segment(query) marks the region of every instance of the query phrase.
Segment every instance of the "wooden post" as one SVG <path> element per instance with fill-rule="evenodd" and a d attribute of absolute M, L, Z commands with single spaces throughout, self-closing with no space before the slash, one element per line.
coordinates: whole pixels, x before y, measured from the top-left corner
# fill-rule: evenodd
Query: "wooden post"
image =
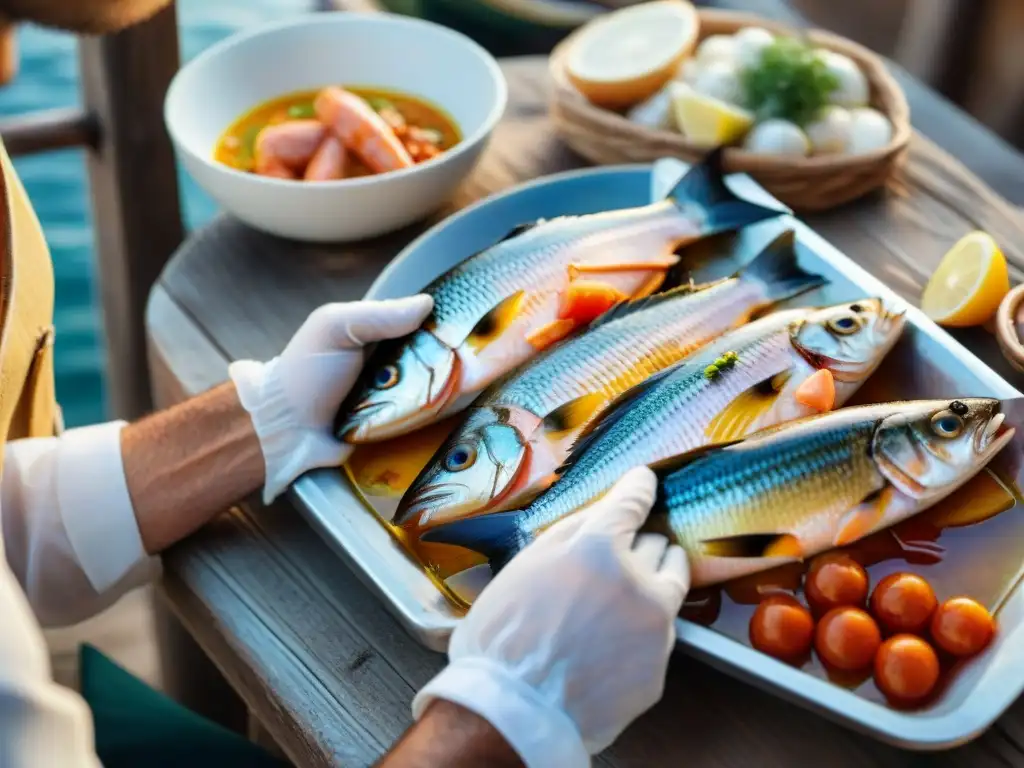
<path fill-rule="evenodd" d="M 970 77 L 982 21 L 992 6 L 990 0 L 909 0 L 893 59 L 911 73 L 955 102 L 962 103 L 960 98 Z"/>
<path fill-rule="evenodd" d="M 149 290 L 184 236 L 174 154 L 163 124 L 163 99 L 168 86 L 179 65 L 178 30 L 174 4 L 147 21 L 115 34 L 80 40 L 80 59 L 84 107 L 96 118 L 100 132 L 98 144 L 88 157 L 99 283 L 101 287 L 107 350 L 107 380 L 112 416 L 135 419 L 151 409 L 150 385 L 146 358 L 144 315 Z"/>

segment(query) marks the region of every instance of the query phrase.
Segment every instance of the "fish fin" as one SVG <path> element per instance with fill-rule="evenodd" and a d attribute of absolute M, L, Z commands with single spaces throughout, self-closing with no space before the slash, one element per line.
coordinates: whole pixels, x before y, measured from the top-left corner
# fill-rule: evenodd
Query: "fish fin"
<path fill-rule="evenodd" d="M 714 284 L 715 283 L 700 284 L 688 283 L 657 294 L 625 301 L 610 308 L 590 324 L 591 330 L 607 323 L 652 307 L 664 302 L 670 301 L 696 293 Z"/>
<path fill-rule="evenodd" d="M 488 558 L 492 572 L 496 574 L 527 544 L 529 539 L 519 527 L 519 521 L 522 513 L 519 509 L 510 511 L 490 513 L 457 520 L 430 528 L 423 532 L 420 537 L 422 541 L 430 543 L 440 543 L 459 546 L 482 554 Z"/>
<path fill-rule="evenodd" d="M 606 274 L 616 274 L 626 272 L 633 272 L 656 271 L 664 272 L 678 263 L 681 258 L 671 252 L 660 259 L 653 259 L 643 262 L 623 262 L 611 264 L 570 264 L 567 268 L 570 280 L 576 280 L 581 275 Z"/>
<path fill-rule="evenodd" d="M 710 421 L 705 431 L 706 437 L 714 443 L 720 443 L 734 441 L 744 436 L 757 419 L 770 409 L 777 400 L 783 387 L 792 374 L 791 369 L 787 369 L 759 382 L 738 395 Z"/>
<path fill-rule="evenodd" d="M 707 154 L 700 163 L 693 165 L 671 190 L 667 197 L 685 212 L 695 207 L 700 210 L 700 236 L 704 237 L 713 234 L 736 229 L 764 220 L 788 213 L 787 209 L 771 208 L 740 198 L 727 187 L 724 180 L 723 162 L 724 148 L 720 147 Z"/>
<path fill-rule="evenodd" d="M 501 301 L 485 314 L 476 324 L 466 339 L 467 343 L 476 350 L 482 349 L 498 337 L 514 320 L 521 310 L 525 297 L 524 290 L 519 290 Z"/>
<path fill-rule="evenodd" d="M 782 557 L 802 559 L 805 554 L 798 538 L 790 533 L 780 534 L 768 533 L 770 534 L 745 534 L 701 541 L 700 546 L 701 551 L 705 556 L 728 558 L 756 558 Z"/>
<path fill-rule="evenodd" d="M 557 319 L 529 333 L 526 337 L 526 341 L 532 346 L 539 351 L 546 349 L 564 338 L 573 331 L 577 324 L 573 319 Z"/>
<path fill-rule="evenodd" d="M 639 288 L 637 288 L 633 295 L 633 299 L 642 299 L 656 293 L 662 286 L 665 282 L 667 275 L 667 271 L 658 271 L 652 273 Z"/>
<path fill-rule="evenodd" d="M 588 324 L 599 317 L 612 307 L 628 299 L 630 297 L 614 286 L 600 281 L 583 279 L 570 281 L 562 297 L 558 315 L 558 319 L 570 319 L 581 324 Z"/>
<path fill-rule="evenodd" d="M 800 384 L 794 392 L 794 399 L 800 404 L 816 410 L 820 413 L 831 411 L 835 405 L 836 393 L 833 375 L 829 369 L 819 369 Z"/>
<path fill-rule="evenodd" d="M 888 507 L 891 503 L 894 495 L 894 490 L 892 486 L 887 485 L 882 489 L 870 494 L 857 506 L 848 512 L 843 518 L 835 538 L 834 546 L 841 547 L 852 543 L 866 536 L 883 518 Z"/>
<path fill-rule="evenodd" d="M 700 446 L 691 450 L 659 460 L 648 465 L 660 478 L 664 478 L 692 464 L 698 459 L 717 452 L 742 441 L 738 439 L 723 443 L 717 443 Z"/>
<path fill-rule="evenodd" d="M 751 261 L 737 272 L 735 276 L 743 280 L 756 280 L 766 288 L 770 306 L 826 284 L 827 280 L 819 275 L 805 271 L 798 263 L 795 231 L 787 230 L 778 236 Z"/>
<path fill-rule="evenodd" d="M 674 371 L 674 366 L 658 372 L 611 400 L 580 433 L 573 444 L 568 456 L 555 473 L 560 477 L 570 468 L 595 440 L 610 429 L 630 409 L 630 405 Z"/>
<path fill-rule="evenodd" d="M 535 228 L 544 222 L 544 219 L 540 219 L 533 222 L 519 224 L 514 227 L 505 235 L 497 241 L 498 243 L 507 241 L 519 236 Z"/>
<path fill-rule="evenodd" d="M 1000 477 L 990 467 L 985 469 L 951 495 L 941 500 L 923 515 L 930 523 L 940 529 L 959 527 L 977 524 L 1014 507 L 1017 503 L 1014 493 Z"/>
<path fill-rule="evenodd" d="M 791 558 L 802 560 L 805 554 L 799 538 L 791 534 L 784 534 L 779 536 L 766 547 L 763 554 L 764 557 L 772 558 L 781 557 Z"/>
<path fill-rule="evenodd" d="M 560 405 L 545 416 L 542 423 L 542 427 L 546 432 L 557 433 L 569 431 L 577 428 L 589 420 L 598 410 L 605 401 L 607 397 L 601 393 L 590 393 Z"/>

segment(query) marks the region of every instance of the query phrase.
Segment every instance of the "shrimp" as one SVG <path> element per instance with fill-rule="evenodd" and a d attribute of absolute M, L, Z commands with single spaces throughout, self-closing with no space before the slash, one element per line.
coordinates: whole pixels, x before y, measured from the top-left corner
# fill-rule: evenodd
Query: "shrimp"
<path fill-rule="evenodd" d="M 338 139 L 332 135 L 328 135 L 322 142 L 307 166 L 303 178 L 307 181 L 323 181 L 345 178 L 346 152 L 344 147 Z"/>
<path fill-rule="evenodd" d="M 370 170 L 379 173 L 412 166 L 415 162 L 390 126 L 362 99 L 349 91 L 335 87 L 329 87 L 322 90 L 317 96 L 314 103 L 315 112 L 322 123 L 330 128 L 348 149 L 356 153 Z"/>
<path fill-rule="evenodd" d="M 318 120 L 292 120 L 263 128 L 256 137 L 254 146 L 257 174 L 283 178 L 297 178 L 304 170 L 320 146 L 326 134 L 326 129 Z M 282 175 L 282 171 L 288 171 L 290 175 Z"/>

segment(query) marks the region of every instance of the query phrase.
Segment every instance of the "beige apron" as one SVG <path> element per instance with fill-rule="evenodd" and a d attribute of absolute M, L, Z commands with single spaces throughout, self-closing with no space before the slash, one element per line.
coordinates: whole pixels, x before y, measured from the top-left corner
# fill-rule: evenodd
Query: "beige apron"
<path fill-rule="evenodd" d="M 0 436 L 6 441 L 27 437 L 52 436 L 60 431 L 60 412 L 55 400 L 53 364 L 53 330 L 54 281 L 49 252 L 38 220 L 4 147 L 0 142 L 0 316 Z"/>

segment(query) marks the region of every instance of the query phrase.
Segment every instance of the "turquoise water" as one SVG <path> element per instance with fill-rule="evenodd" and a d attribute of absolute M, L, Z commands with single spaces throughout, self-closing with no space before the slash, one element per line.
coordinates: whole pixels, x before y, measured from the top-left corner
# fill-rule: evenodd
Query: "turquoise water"
<path fill-rule="evenodd" d="M 93 265 L 93 242 L 83 152 L 73 150 L 16 159 L 15 164 L 44 228 L 54 261 L 56 288 L 56 388 L 69 426 L 91 423 L 105 419 L 104 360 L 102 321 L 96 300 L 97 285 Z M 75 37 L 26 25 L 20 30 L 21 70 L 14 82 L 0 89 L 0 115 L 4 116 L 48 108 L 71 106 L 79 103 Z M 178 0 L 178 11 L 183 59 L 187 59 L 239 28 L 312 9 L 314 0 Z M 191 229 L 202 224 L 216 213 L 212 202 L 182 174 L 181 186 L 186 222 Z"/>

